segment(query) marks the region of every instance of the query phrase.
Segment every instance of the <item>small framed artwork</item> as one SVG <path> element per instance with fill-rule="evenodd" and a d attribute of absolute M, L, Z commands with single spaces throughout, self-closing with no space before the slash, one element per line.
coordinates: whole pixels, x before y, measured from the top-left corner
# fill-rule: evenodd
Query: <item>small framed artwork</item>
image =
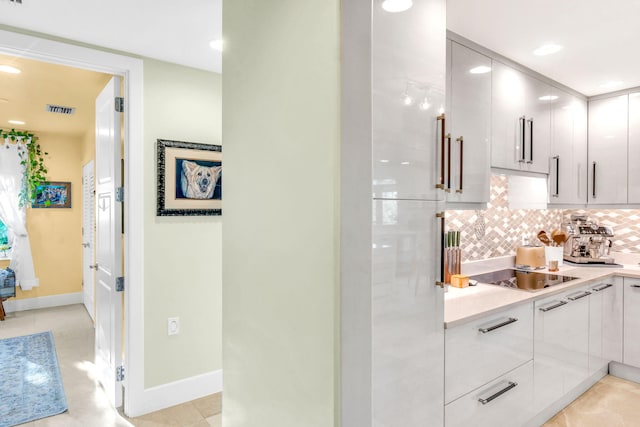
<path fill-rule="evenodd" d="M 51 182 L 44 183 L 37 186 L 35 199 L 32 203 L 32 208 L 71 208 L 71 182 L 55 182 L 51 181 Z"/>
<path fill-rule="evenodd" d="M 157 139 L 157 216 L 195 216 L 222 215 L 222 146 L 215 145 Z"/>

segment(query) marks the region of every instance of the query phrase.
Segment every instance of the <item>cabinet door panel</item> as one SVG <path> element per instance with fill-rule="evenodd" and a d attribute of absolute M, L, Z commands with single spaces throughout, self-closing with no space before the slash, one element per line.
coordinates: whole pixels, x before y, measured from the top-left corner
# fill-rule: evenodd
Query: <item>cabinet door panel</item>
<path fill-rule="evenodd" d="M 637 161 L 640 157 L 640 93 L 633 93 L 629 95 L 629 136 L 628 147 L 629 153 L 628 158 L 635 160 L 628 162 L 628 203 L 640 203 L 640 166 Z"/>
<path fill-rule="evenodd" d="M 442 425 L 444 398 L 444 298 L 443 289 L 435 286 L 435 272 L 439 272 L 440 246 L 439 222 L 435 216 L 439 206 L 434 202 L 398 200 L 373 200 L 374 221 L 373 225 L 372 368 L 372 397 L 374 426 L 407 426 Z"/>
<path fill-rule="evenodd" d="M 522 78 L 526 86 L 525 91 L 526 101 L 524 113 L 526 117 L 526 123 L 527 127 L 525 137 L 525 157 L 524 170 L 540 173 L 549 173 L 550 133 L 550 103 L 552 94 L 550 85 L 526 75 Z"/>
<path fill-rule="evenodd" d="M 489 202 L 490 170 L 491 97 L 491 59 L 457 43 L 451 41 L 449 58 L 450 62 L 450 86 L 447 115 L 453 146 L 451 164 L 452 188 L 447 198 L 448 202 L 485 203 Z"/>
<path fill-rule="evenodd" d="M 588 187 L 588 201 L 589 205 L 608 204 L 627 204 L 627 168 L 628 94 L 615 97 L 596 100 L 589 102 Z M 595 179 L 594 176 L 594 163 L 595 165 Z"/>
<path fill-rule="evenodd" d="M 515 70 L 501 63 L 494 60 L 492 67 L 492 124 L 491 167 L 519 170 L 525 159 L 525 143 L 523 139 L 523 124 L 521 118 L 524 114 L 525 104 L 525 87 L 524 76 Z"/>
<path fill-rule="evenodd" d="M 542 409 L 552 403 L 560 396 L 569 391 L 588 376 L 589 362 L 589 331 L 588 327 L 589 315 L 589 297 L 570 300 L 584 291 L 571 291 L 535 302 L 534 321 L 534 332 L 535 387 L 538 409 Z"/>
<path fill-rule="evenodd" d="M 437 116 L 444 112 L 444 105 L 446 62 L 446 43 L 445 2 L 441 0 L 428 0 L 415 3 L 411 9 L 402 13 L 388 13 L 377 5 L 373 8 L 372 37 L 374 41 L 372 48 L 372 117 L 373 193 L 375 198 L 387 198 L 433 200 L 441 200 L 444 196 L 442 190 L 436 190 L 437 176 L 435 172 L 439 134 Z"/>
<path fill-rule="evenodd" d="M 554 88 L 554 95 L 559 97 L 552 101 L 552 114 L 551 161 L 549 175 L 549 204 L 587 204 L 587 102 L 561 90 Z"/>
<path fill-rule="evenodd" d="M 636 279 L 624 278 L 624 353 L 623 362 L 628 365 L 640 367 L 640 332 L 640 279 Z"/>
<path fill-rule="evenodd" d="M 606 362 L 610 361 L 623 362 L 623 307 L 624 303 L 623 294 L 623 278 L 617 277 L 608 279 L 603 285 L 613 284 L 614 285 L 600 291 L 603 297 L 602 304 L 602 316 L 603 320 L 602 329 L 602 355 Z"/>

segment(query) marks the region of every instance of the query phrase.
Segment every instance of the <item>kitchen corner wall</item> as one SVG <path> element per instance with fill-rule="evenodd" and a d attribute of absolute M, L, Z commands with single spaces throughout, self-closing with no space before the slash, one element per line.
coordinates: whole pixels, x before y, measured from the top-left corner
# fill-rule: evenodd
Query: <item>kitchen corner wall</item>
<path fill-rule="evenodd" d="M 461 236 L 462 258 L 463 262 L 511 255 L 515 255 L 516 248 L 521 244 L 522 236 L 526 235 L 532 242 L 537 242 L 536 234 L 542 229 L 550 233 L 555 227 L 559 229 L 563 220 L 563 211 L 556 209 L 539 210 L 509 209 L 508 198 L 508 178 L 503 175 L 492 175 L 490 199 L 486 210 L 469 211 L 465 210 L 451 210 L 446 213 L 446 227 L 450 230 L 461 230 Z"/>
<path fill-rule="evenodd" d="M 596 210 L 564 210 L 564 220 L 569 222 L 571 214 L 576 214 L 587 215 L 590 219 L 595 221 L 600 224 L 611 226 L 614 232 L 613 245 L 611 250 L 615 252 L 632 253 L 640 254 L 640 210 L 636 209 L 600 209 Z"/>
<path fill-rule="evenodd" d="M 521 244 L 522 235 L 526 235 L 532 242 L 537 242 L 536 233 L 542 229 L 550 233 L 555 227 L 559 229 L 562 222 L 569 222 L 571 214 L 585 215 L 600 224 L 611 226 L 614 232 L 612 251 L 617 252 L 640 254 L 640 209 L 597 209 L 561 210 L 557 209 L 535 210 L 510 210 L 508 204 L 508 178 L 503 175 L 492 175 L 490 200 L 485 211 L 451 210 L 447 211 L 446 228 L 450 230 L 461 230 L 462 262 L 511 255 L 515 255 L 516 248 Z"/>

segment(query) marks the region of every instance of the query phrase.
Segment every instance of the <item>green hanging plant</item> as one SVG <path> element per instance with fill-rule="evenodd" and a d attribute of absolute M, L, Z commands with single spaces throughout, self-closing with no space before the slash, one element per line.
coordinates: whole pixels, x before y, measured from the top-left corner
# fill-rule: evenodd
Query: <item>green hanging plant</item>
<path fill-rule="evenodd" d="M 0 129 L 0 137 L 5 140 L 18 141 L 25 141 L 26 151 L 20 152 L 21 164 L 25 166 L 25 178 L 23 188 L 20 194 L 20 206 L 29 205 L 36 199 L 38 186 L 47 182 L 46 176 L 47 170 L 44 161 L 44 157 L 49 153 L 43 152 L 34 134 L 28 132 L 12 129 L 8 131 Z M 50 203 L 48 200 L 45 204 Z"/>

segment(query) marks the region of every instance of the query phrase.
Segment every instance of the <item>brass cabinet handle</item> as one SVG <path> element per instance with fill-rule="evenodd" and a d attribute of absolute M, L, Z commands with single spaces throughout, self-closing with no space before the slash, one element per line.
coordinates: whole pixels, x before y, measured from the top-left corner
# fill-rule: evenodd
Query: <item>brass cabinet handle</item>
<path fill-rule="evenodd" d="M 436 188 L 441 189 L 445 188 L 444 182 L 445 184 L 445 134 L 446 130 L 445 129 L 445 114 L 440 114 L 442 115 L 437 116 L 437 123 L 441 123 L 440 142 L 441 156 L 439 181 L 437 185 L 436 183 Z"/>
<path fill-rule="evenodd" d="M 459 183 L 459 187 L 456 191 L 456 193 L 462 193 L 463 191 L 463 168 L 464 146 L 464 141 L 463 136 L 461 136 L 455 140 L 459 142 L 460 148 L 460 160 L 459 158 L 460 164 Z"/>

